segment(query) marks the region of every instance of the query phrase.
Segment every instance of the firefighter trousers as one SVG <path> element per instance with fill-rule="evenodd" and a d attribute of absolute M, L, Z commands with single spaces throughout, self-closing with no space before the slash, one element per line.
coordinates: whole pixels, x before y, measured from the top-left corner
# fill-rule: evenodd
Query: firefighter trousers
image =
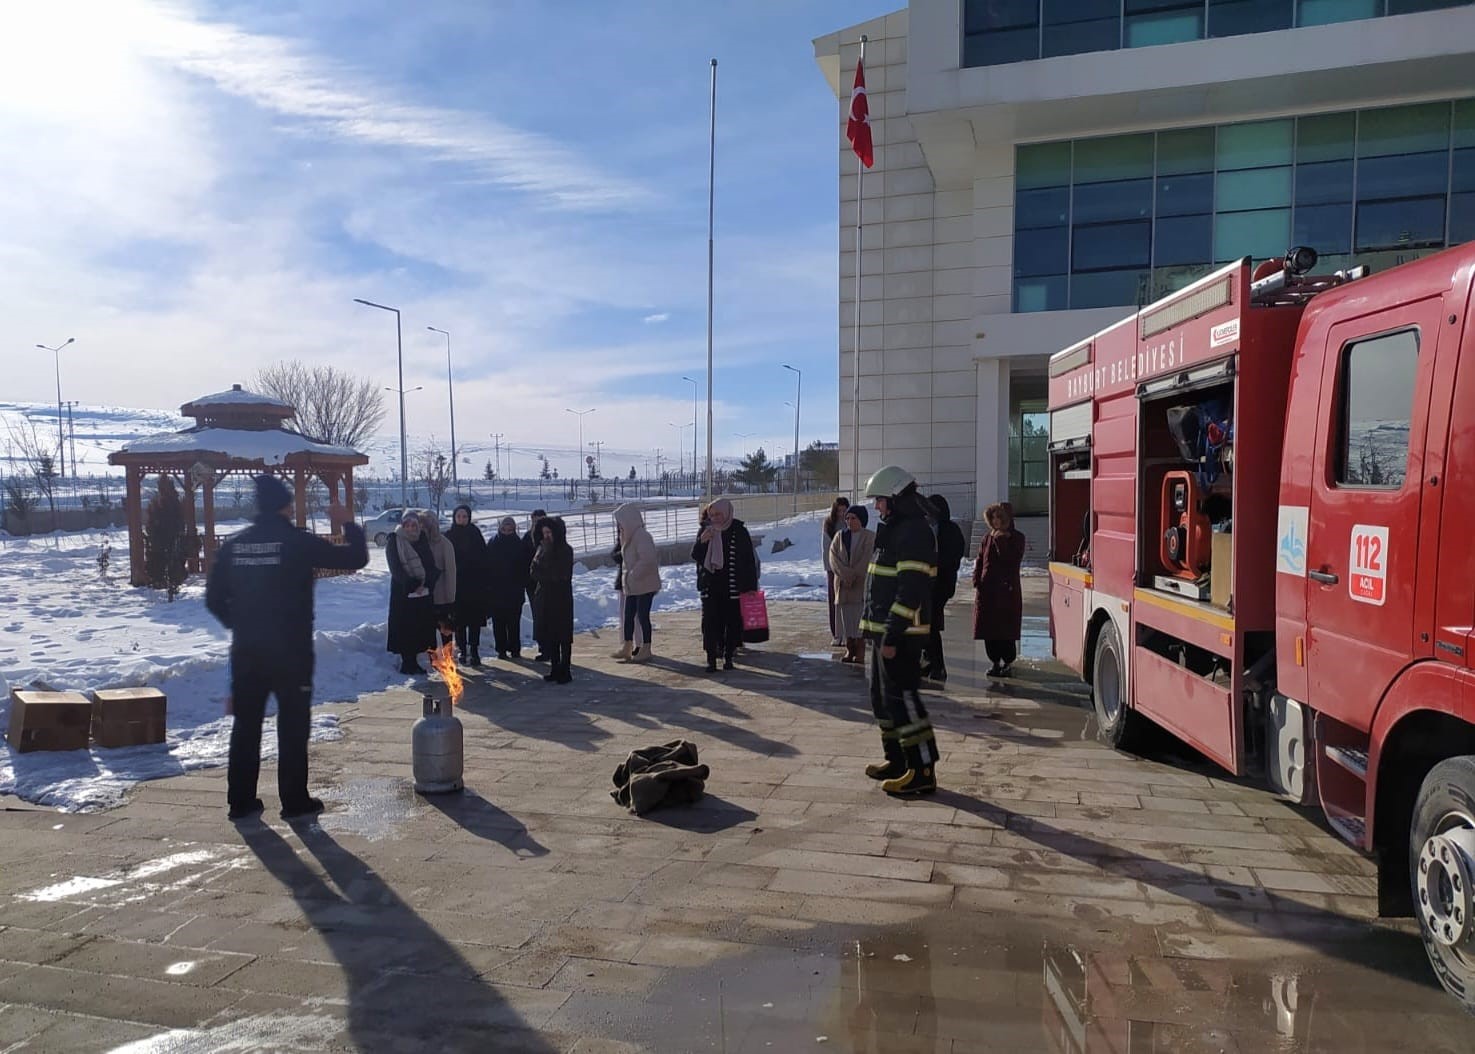
<path fill-rule="evenodd" d="M 938 756 L 934 733 L 919 690 L 921 679 L 920 663 L 923 639 L 906 636 L 897 647 L 895 658 L 882 659 L 880 641 L 873 641 L 868 654 L 867 678 L 870 702 L 879 726 L 886 761 L 915 770 L 933 766 Z"/>

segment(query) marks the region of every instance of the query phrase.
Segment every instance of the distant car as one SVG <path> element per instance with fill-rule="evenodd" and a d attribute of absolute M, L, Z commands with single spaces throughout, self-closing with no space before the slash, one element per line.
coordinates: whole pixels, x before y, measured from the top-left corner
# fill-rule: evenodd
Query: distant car
<path fill-rule="evenodd" d="M 362 524 L 366 537 L 382 548 L 386 546 L 389 537 L 400 524 L 406 510 L 397 507 L 386 509 Z M 408 511 L 418 514 L 429 513 L 430 510 L 413 508 Z M 443 516 L 439 521 L 443 532 L 447 528 L 448 523 Z"/>

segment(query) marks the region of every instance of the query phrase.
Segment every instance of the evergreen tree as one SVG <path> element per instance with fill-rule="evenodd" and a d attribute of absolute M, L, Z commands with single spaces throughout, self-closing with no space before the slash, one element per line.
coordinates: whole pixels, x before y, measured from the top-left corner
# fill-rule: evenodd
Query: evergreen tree
<path fill-rule="evenodd" d="M 757 450 L 743 458 L 735 477 L 739 481 L 750 486 L 764 486 L 772 483 L 778 474 L 778 466 L 770 462 L 763 447 L 759 447 Z"/>
<path fill-rule="evenodd" d="M 170 601 L 176 597 L 187 576 L 187 558 L 189 550 L 189 531 L 179 495 L 171 478 L 161 474 L 156 495 L 149 503 L 144 528 L 145 568 L 148 584 L 152 588 L 166 590 Z"/>
<path fill-rule="evenodd" d="M 484 480 L 489 481 L 494 481 L 496 478 L 496 473 L 493 467 L 490 458 L 486 463 L 484 471 Z"/>

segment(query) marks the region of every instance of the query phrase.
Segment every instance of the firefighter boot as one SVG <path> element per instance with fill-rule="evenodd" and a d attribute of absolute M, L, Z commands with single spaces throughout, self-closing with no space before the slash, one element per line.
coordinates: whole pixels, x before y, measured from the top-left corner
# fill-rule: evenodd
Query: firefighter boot
<path fill-rule="evenodd" d="M 880 781 L 887 781 L 902 777 L 908 772 L 908 766 L 900 746 L 883 732 L 882 742 L 886 761 L 879 763 L 873 763 L 866 766 L 865 773 L 869 778 Z"/>
<path fill-rule="evenodd" d="M 880 786 L 889 795 L 897 797 L 907 797 L 931 794 L 937 790 L 934 766 L 929 764 L 918 768 L 909 768 L 898 777 L 884 780 Z"/>

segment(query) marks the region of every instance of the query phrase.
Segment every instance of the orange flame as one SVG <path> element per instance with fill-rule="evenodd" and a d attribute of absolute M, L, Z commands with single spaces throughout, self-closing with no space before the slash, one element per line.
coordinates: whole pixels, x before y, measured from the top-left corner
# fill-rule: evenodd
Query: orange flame
<path fill-rule="evenodd" d="M 432 650 L 432 667 L 440 673 L 449 690 L 452 706 L 458 705 L 464 690 L 464 682 L 459 672 L 454 656 L 454 642 L 447 642 L 439 648 Z"/>

